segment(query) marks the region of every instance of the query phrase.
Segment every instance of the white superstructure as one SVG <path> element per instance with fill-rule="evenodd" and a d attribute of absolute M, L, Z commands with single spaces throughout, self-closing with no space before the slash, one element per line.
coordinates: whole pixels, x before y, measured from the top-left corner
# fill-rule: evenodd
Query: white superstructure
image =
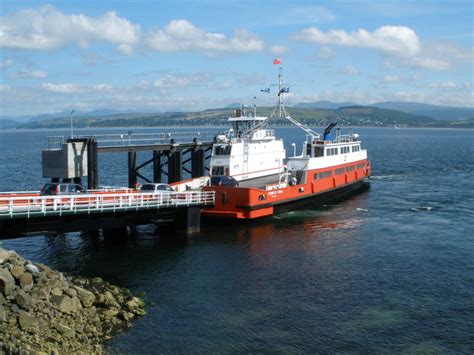
<path fill-rule="evenodd" d="M 228 119 L 233 129 L 222 135 L 217 136 L 217 142 L 214 144 L 210 164 L 210 176 L 231 176 L 238 181 L 261 177 L 269 175 L 280 174 L 284 169 L 284 161 L 286 153 L 281 139 L 276 138 L 273 130 L 267 129 L 267 125 L 268 117 L 256 116 L 256 109 L 252 115 L 245 115 L 244 110 L 235 110 L 235 116 Z"/>

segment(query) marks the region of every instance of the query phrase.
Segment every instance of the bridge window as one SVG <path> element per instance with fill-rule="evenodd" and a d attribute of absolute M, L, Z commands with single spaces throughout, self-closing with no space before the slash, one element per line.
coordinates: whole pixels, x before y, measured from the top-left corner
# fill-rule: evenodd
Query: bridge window
<path fill-rule="evenodd" d="M 224 167 L 222 166 L 215 166 L 213 167 L 212 168 L 211 175 L 215 176 L 224 175 Z"/>
<path fill-rule="evenodd" d="M 352 147 L 352 152 L 356 152 L 360 151 L 360 147 L 359 145 L 355 145 L 353 146 Z"/>
<path fill-rule="evenodd" d="M 326 151 L 327 149 L 327 154 L 328 156 L 337 155 L 338 153 L 338 149 L 337 147 L 335 148 L 327 148 Z"/>
<path fill-rule="evenodd" d="M 322 147 L 314 147 L 314 157 L 320 157 L 324 156 L 324 148 Z"/>
<path fill-rule="evenodd" d="M 231 151 L 231 146 L 229 145 L 222 146 L 216 145 L 214 149 L 214 155 L 230 155 Z"/>
<path fill-rule="evenodd" d="M 346 154 L 350 152 L 350 147 L 348 146 L 343 146 L 345 147 L 341 147 L 341 154 Z"/>

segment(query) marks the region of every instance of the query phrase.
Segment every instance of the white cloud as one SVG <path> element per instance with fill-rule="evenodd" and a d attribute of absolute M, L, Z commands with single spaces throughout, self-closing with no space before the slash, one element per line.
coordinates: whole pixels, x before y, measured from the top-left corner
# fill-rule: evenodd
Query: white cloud
<path fill-rule="evenodd" d="M 271 54 L 280 55 L 285 53 L 289 51 L 289 48 L 285 46 L 281 45 L 274 45 L 270 47 L 269 46 L 269 51 Z"/>
<path fill-rule="evenodd" d="M 110 85 L 106 84 L 84 85 L 66 83 L 64 84 L 44 83 L 41 87 L 45 90 L 50 92 L 62 94 L 75 94 L 93 92 L 103 92 L 110 91 L 114 88 Z"/>
<path fill-rule="evenodd" d="M 354 76 L 359 74 L 359 72 L 357 68 L 355 66 L 351 65 L 348 65 L 344 67 L 341 72 L 342 74 L 347 75 Z"/>
<path fill-rule="evenodd" d="M 11 79 L 42 79 L 47 77 L 47 72 L 43 71 L 35 71 L 21 70 L 8 76 Z"/>
<path fill-rule="evenodd" d="M 331 58 L 334 53 L 334 52 L 330 47 L 324 46 L 320 48 L 317 53 L 316 56 L 318 59 L 327 59 Z"/>
<path fill-rule="evenodd" d="M 24 9 L 0 18 L 0 47 L 24 50 L 54 50 L 70 44 L 76 44 L 85 49 L 92 42 L 108 42 L 118 45 L 120 51 L 131 51 L 131 46 L 139 41 L 140 27 L 127 19 L 119 16 L 114 12 L 110 11 L 98 17 L 92 17 L 81 14 L 64 14 L 51 5 L 46 5 L 35 9 Z"/>
<path fill-rule="evenodd" d="M 181 89 L 186 88 L 193 84 L 199 83 L 200 82 L 204 82 L 208 75 L 201 73 L 195 73 L 191 74 L 167 74 L 163 75 L 153 83 L 154 87 L 161 89 Z"/>
<path fill-rule="evenodd" d="M 79 86 L 75 84 L 59 84 L 49 83 L 45 83 L 41 85 L 44 90 L 56 93 L 67 94 L 79 93 L 81 90 L 80 86 Z"/>
<path fill-rule="evenodd" d="M 284 12 L 284 16 L 290 23 L 299 23 L 304 22 L 317 23 L 334 21 L 336 19 L 336 15 L 325 7 L 316 5 L 310 5 L 308 6 L 299 6 L 291 8 L 287 11 Z"/>
<path fill-rule="evenodd" d="M 314 27 L 307 28 L 292 35 L 293 40 L 300 42 L 327 45 L 334 45 L 357 48 L 367 48 L 377 50 L 386 57 L 385 66 L 388 67 L 406 66 L 434 70 L 448 70 L 454 65 L 460 63 L 473 63 L 473 55 L 472 51 L 455 45 L 448 42 L 435 42 L 423 44 L 414 30 L 405 26 L 382 26 L 372 32 L 365 29 L 349 32 L 342 30 L 332 30 L 324 32 Z"/>
<path fill-rule="evenodd" d="M 401 80 L 402 79 L 398 76 L 394 75 L 385 75 L 381 81 L 383 83 L 391 83 L 400 82 Z"/>
<path fill-rule="evenodd" d="M 9 59 L 6 59 L 0 62 L 0 68 L 7 68 L 11 66 L 12 64 L 13 66 L 13 60 Z"/>
<path fill-rule="evenodd" d="M 395 55 L 400 57 L 404 57 L 418 54 L 422 48 L 416 32 L 409 28 L 404 26 L 383 26 L 372 32 L 362 29 L 349 33 L 343 30 L 333 30 L 324 32 L 314 27 L 305 29 L 293 35 L 293 39 L 300 42 L 323 44 L 324 45 L 336 45 L 352 47 L 367 48 L 373 48 L 385 53 Z"/>
<path fill-rule="evenodd" d="M 2 84 L 0 84 L 0 92 L 6 92 L 10 90 L 10 86 Z"/>
<path fill-rule="evenodd" d="M 222 33 L 207 32 L 204 30 L 195 26 L 190 22 L 181 18 L 180 20 L 173 20 L 162 29 L 158 29 L 148 34 L 145 42 L 150 49 L 162 52 L 176 52 L 181 51 L 210 53 L 223 52 L 248 52 L 261 51 L 264 47 L 263 42 L 254 34 L 244 29 L 236 30 L 233 37 L 228 37 Z"/>

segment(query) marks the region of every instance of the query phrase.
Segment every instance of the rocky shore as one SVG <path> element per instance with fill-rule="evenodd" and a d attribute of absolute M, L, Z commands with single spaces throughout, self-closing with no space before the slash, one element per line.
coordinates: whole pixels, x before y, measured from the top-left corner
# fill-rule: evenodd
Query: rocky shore
<path fill-rule="evenodd" d="M 111 285 L 99 278 L 91 279 L 75 277 L 53 270 L 45 265 L 28 261 L 14 252 L 0 248 L 0 353 L 23 354 L 94 353 L 99 354 L 104 352 L 104 343 L 121 330 L 131 327 L 131 320 L 145 314 L 143 301 L 134 296 L 127 290 Z"/>

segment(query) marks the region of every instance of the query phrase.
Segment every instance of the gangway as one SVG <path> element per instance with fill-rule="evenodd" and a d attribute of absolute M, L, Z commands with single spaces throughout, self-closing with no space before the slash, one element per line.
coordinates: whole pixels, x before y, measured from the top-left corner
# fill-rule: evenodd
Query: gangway
<path fill-rule="evenodd" d="M 112 191 L 100 191 L 86 194 L 43 196 L 38 193 L 22 192 L 0 194 L 0 240 L 27 234 L 35 234 L 47 231 L 53 232 L 98 229 L 150 223 L 159 223 L 165 214 L 167 222 L 174 222 L 180 214 L 190 217 L 190 211 L 194 221 L 185 221 L 188 228 L 199 229 L 199 225 L 195 225 L 201 208 L 214 205 L 214 192 L 204 191 L 193 191 L 165 193 L 144 192 L 126 189 L 122 192 Z"/>

